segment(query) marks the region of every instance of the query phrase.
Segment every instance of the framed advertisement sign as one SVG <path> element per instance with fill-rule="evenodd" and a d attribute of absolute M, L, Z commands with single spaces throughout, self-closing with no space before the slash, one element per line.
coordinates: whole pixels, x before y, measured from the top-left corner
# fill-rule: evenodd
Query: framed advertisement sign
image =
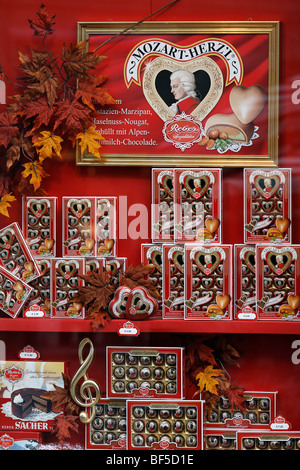
<path fill-rule="evenodd" d="M 228 23 L 216 22 L 148 22 L 133 24 L 122 22 L 78 22 L 78 42 L 87 40 L 87 46 L 90 52 L 94 51 L 106 57 L 100 72 L 107 76 L 105 87 L 115 100 L 115 104 L 97 108 L 94 123 L 103 138 L 100 159 L 86 153 L 77 152 L 77 164 L 82 165 L 168 166 L 255 167 L 277 166 L 278 152 L 278 97 L 279 22 L 260 22 L 249 21 Z"/>

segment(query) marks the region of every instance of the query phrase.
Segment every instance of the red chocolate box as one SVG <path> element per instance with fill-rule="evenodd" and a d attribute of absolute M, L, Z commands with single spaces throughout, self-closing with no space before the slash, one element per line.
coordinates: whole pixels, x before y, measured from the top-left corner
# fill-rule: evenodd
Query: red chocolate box
<path fill-rule="evenodd" d="M 203 430 L 204 402 L 199 400 L 195 401 L 192 400 L 162 401 L 127 400 L 128 429 L 127 449 L 132 450 L 168 450 L 172 451 L 177 450 L 203 450 Z"/>
<path fill-rule="evenodd" d="M 300 315 L 300 245 L 257 245 L 256 250 L 256 265 L 257 313 L 259 320 L 283 320 L 300 321 Z"/>
<path fill-rule="evenodd" d="M 166 242 L 170 242 L 174 241 L 174 169 L 152 169 L 152 243 Z"/>
<path fill-rule="evenodd" d="M 184 318 L 187 320 L 232 320 L 233 315 L 232 274 L 232 245 L 210 245 L 206 246 L 194 244 L 185 244 L 185 277 L 184 281 L 185 289 L 185 305 Z"/>
<path fill-rule="evenodd" d="M 291 243 L 291 169 L 244 169 L 244 243 L 282 243 Z"/>
<path fill-rule="evenodd" d="M 164 319 L 184 319 L 184 245 L 167 244 L 163 244 L 163 292 L 162 315 Z"/>
<path fill-rule="evenodd" d="M 174 169 L 174 219 L 175 223 L 174 238 L 175 242 L 181 243 L 188 242 L 200 242 L 205 244 L 216 243 L 222 243 L 222 169 Z"/>
<path fill-rule="evenodd" d="M 255 320 L 257 319 L 256 312 L 256 251 L 255 245 L 247 245 L 239 244 L 234 246 L 234 319 Z"/>

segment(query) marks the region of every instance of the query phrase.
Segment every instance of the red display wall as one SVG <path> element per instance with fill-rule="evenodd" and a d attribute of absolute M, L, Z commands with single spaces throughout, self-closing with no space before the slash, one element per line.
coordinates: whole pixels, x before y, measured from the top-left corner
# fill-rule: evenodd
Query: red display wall
<path fill-rule="evenodd" d="M 274 0 L 271 6 L 269 0 L 261 0 L 258 4 L 248 3 L 232 0 L 229 4 L 216 0 L 211 8 L 194 0 L 180 0 L 159 14 L 151 17 L 149 21 L 224 21 L 254 21 L 267 20 L 280 21 L 280 63 L 279 78 L 280 92 L 279 115 L 279 167 L 292 169 L 292 193 L 293 243 L 300 243 L 299 224 L 300 172 L 299 119 L 300 92 L 299 55 L 296 50 L 300 40 L 299 16 L 300 6 L 296 2 Z M 232 381 L 237 380 L 246 390 L 279 391 L 278 413 L 292 423 L 293 429 L 300 430 L 299 385 L 299 359 L 295 353 L 295 341 L 299 340 L 300 326 L 296 324 L 292 328 L 255 330 L 255 326 L 240 330 L 223 325 L 217 327 L 217 333 L 229 335 L 232 342 L 241 353 L 240 367 L 228 366 Z M 141 243 L 151 242 L 151 167 L 99 167 L 75 166 L 75 150 L 70 146 L 63 151 L 63 160 L 50 160 L 45 167 L 50 176 L 45 181 L 45 188 L 49 195 L 58 197 L 58 233 L 61 234 L 61 196 L 126 196 L 128 207 L 139 202 L 148 208 L 148 233 L 137 239 L 119 239 L 119 256 L 127 257 L 129 262 L 135 265 L 139 264 Z M 15 330 L 13 318 L 10 326 L 0 326 L 0 340 L 5 341 L 8 359 L 15 359 L 20 349 L 29 344 L 39 351 L 43 360 L 65 360 L 69 362 L 71 375 L 76 372 L 78 365 L 77 347 L 81 339 L 88 335 L 95 345 L 95 361 L 88 375 L 100 382 L 103 392 L 105 388 L 105 345 L 127 344 L 151 346 L 171 344 L 186 345 L 189 333 L 169 333 L 167 326 L 160 332 L 142 331 L 139 337 L 124 340 L 115 333 L 99 331 L 92 333 L 85 326 L 82 333 L 77 325 L 74 332 L 72 321 L 64 331 L 43 331 L 43 327 L 19 326 Z M 164 2 L 160 0 L 124 2 L 117 0 L 112 4 L 108 2 L 84 3 L 78 0 L 60 2 L 56 0 L 48 0 L 45 5 L 51 13 L 56 14 L 55 35 L 49 37 L 48 48 L 60 50 L 63 43 L 77 43 L 77 21 L 139 21 L 163 6 Z M 0 7 L 0 63 L 4 66 L 6 74 L 14 80 L 18 75 L 18 50 L 25 52 L 29 47 L 39 48 L 39 39 L 33 37 L 27 21 L 40 6 L 37 1 L 2 0 Z M 243 243 L 243 168 L 225 168 L 223 184 L 224 203 L 223 220 L 223 242 L 230 244 Z M 9 219 L 0 215 L 0 228 L 13 221 L 21 222 L 21 199 L 12 204 Z M 82 425 L 79 434 L 71 438 L 74 444 L 84 445 Z M 127 215 L 128 226 L 139 214 L 134 212 Z M 17 92 L 12 85 L 6 85 L 8 95 Z M 213 334 L 213 326 L 205 327 L 202 332 Z M 103 73 L 110 74 L 103 61 Z M 189 398 L 195 390 L 188 389 Z M 61 241 L 58 236 L 58 248 Z"/>

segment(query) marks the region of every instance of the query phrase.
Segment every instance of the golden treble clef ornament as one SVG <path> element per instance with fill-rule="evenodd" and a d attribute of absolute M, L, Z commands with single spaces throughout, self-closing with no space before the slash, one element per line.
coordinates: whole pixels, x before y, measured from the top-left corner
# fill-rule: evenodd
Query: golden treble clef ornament
<path fill-rule="evenodd" d="M 95 417 L 95 406 L 99 400 L 101 394 L 99 385 L 95 381 L 88 378 L 87 371 L 93 361 L 94 355 L 94 348 L 92 343 L 87 337 L 80 342 L 78 350 L 79 360 L 81 365 L 71 381 L 70 388 L 70 392 L 73 399 L 79 407 L 90 408 L 90 417 L 87 411 L 81 411 L 79 415 L 80 421 L 86 424 L 90 423 Z M 90 348 L 87 357 L 83 360 L 83 350 L 87 344 Z M 84 380 L 79 388 L 80 397 L 77 396 L 78 387 L 77 389 L 78 382 L 83 378 Z M 92 392 L 93 389 L 94 395 Z"/>

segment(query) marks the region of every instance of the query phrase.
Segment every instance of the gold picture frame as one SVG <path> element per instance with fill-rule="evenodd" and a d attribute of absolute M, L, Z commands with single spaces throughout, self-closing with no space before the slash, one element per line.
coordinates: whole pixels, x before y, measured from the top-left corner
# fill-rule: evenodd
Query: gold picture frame
<path fill-rule="evenodd" d="M 145 145 L 137 145 L 129 151 L 124 139 L 121 146 L 114 144 L 115 139 L 102 134 L 105 139 L 100 150 L 101 158 L 97 158 L 87 153 L 81 154 L 78 146 L 76 152 L 76 165 L 174 167 L 278 167 L 279 75 L 279 21 L 216 22 L 159 22 L 153 21 L 140 23 L 120 22 L 78 22 L 77 29 L 78 42 L 87 40 L 89 50 L 97 49 L 99 54 L 107 57 L 101 72 L 108 77 L 107 88 L 113 97 L 124 104 L 124 96 L 131 91 L 131 103 L 134 95 L 136 109 L 141 109 L 146 105 L 151 111 L 153 121 L 147 122 L 149 139 L 144 138 Z M 195 119 L 204 130 L 205 122 L 215 105 L 220 115 L 230 114 L 228 92 L 235 86 L 246 93 L 249 88 L 259 87 L 262 75 L 265 82 L 263 87 L 266 93 L 266 102 L 263 113 L 264 117 L 256 143 L 251 139 L 237 143 L 238 151 L 231 145 L 230 150 L 209 151 L 200 145 L 204 133 L 190 147 L 180 148 L 166 138 L 165 129 L 159 129 L 158 121 L 163 128 L 163 121 L 158 111 L 162 103 L 161 98 L 154 87 L 156 71 L 147 75 L 146 84 L 142 84 L 141 75 L 148 72 L 150 67 L 157 67 L 157 74 L 163 67 L 158 59 L 165 61 L 166 67 L 169 60 L 175 63 L 193 64 L 196 69 L 194 59 L 218 60 L 223 68 L 224 83 L 223 108 L 220 97 L 215 99 L 212 106 L 204 100 L 201 105 L 206 103 L 208 110 Z M 213 89 L 218 93 L 218 73 L 208 64 L 203 65 L 199 63 L 198 69 L 207 73 L 211 82 L 209 92 Z M 130 60 L 138 56 L 137 51 L 141 52 L 139 60 L 139 65 L 135 67 L 136 76 L 129 80 L 129 68 Z M 168 55 L 162 53 L 162 47 L 158 54 L 151 45 L 155 41 L 170 47 Z M 151 148 L 149 147 L 150 137 L 159 131 L 162 138 Z M 230 49 L 239 70 L 239 76 L 234 76 L 235 69 L 229 61 Z M 226 53 L 219 53 L 220 48 L 214 48 L 213 40 L 221 44 Z M 187 60 L 182 59 L 187 52 L 191 54 L 191 58 Z M 127 132 L 126 127 L 117 129 L 119 133 Z M 112 89 L 109 78 L 112 73 L 114 79 Z M 123 93 L 122 99 L 118 100 L 118 93 Z M 180 52 L 181 57 L 174 55 L 175 51 Z M 110 126 L 111 133 L 115 132 L 113 125 Z M 211 47 L 210 54 L 204 48 Z M 259 62 L 255 57 L 260 53 Z M 192 57 L 193 53 L 198 53 L 197 57 Z M 199 51 L 204 50 L 203 58 Z M 110 58 L 114 58 L 112 67 Z M 111 122 L 103 119 L 99 122 Z M 194 119 L 191 113 L 192 124 Z"/>

